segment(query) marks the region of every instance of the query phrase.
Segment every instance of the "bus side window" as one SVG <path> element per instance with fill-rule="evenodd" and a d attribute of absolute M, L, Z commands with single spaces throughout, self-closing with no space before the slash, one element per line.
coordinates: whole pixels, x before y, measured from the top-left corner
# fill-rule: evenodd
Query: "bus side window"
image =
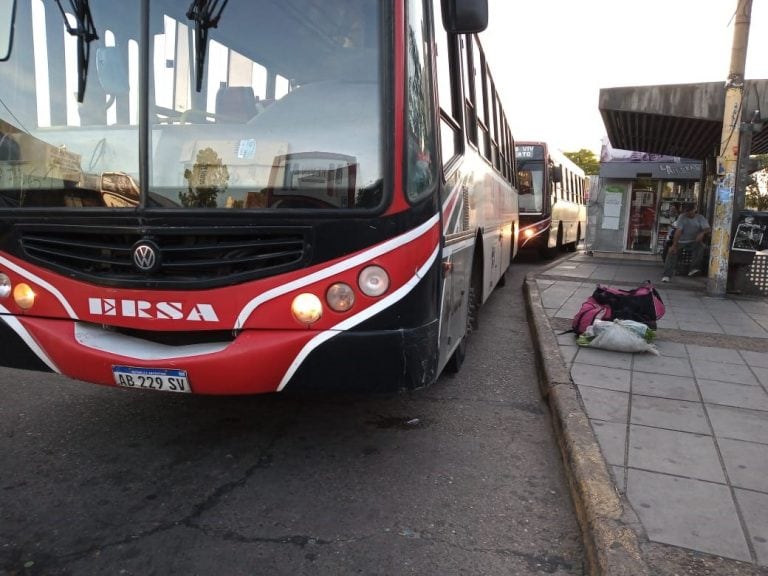
<path fill-rule="evenodd" d="M 408 24 L 408 56 L 409 60 L 406 98 L 408 110 L 407 117 L 407 174 L 406 194 L 409 200 L 415 201 L 429 193 L 435 181 L 436 166 L 434 161 L 435 151 L 435 134 L 432 83 L 432 63 L 427 47 L 432 45 L 424 35 L 429 33 L 431 16 L 427 11 L 423 2 L 415 1 L 409 3 L 407 16 Z"/>
<path fill-rule="evenodd" d="M 436 82 L 440 116 L 440 135 L 442 162 L 444 167 L 462 152 L 461 118 L 460 73 L 456 66 L 455 59 L 455 45 L 448 44 L 455 42 L 455 37 L 450 37 L 441 25 L 441 7 L 439 2 L 434 2 L 433 7 L 433 12 L 435 63 Z"/>

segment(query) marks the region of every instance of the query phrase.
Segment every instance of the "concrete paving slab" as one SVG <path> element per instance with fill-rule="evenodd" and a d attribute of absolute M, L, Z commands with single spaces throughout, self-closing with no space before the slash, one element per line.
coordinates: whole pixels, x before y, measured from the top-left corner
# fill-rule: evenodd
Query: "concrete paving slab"
<path fill-rule="evenodd" d="M 590 419 L 614 422 L 626 424 L 628 416 L 629 400 L 629 394 L 624 392 L 619 392 L 611 390 L 583 385 L 585 386 L 577 386 L 587 414 Z"/>
<path fill-rule="evenodd" d="M 752 370 L 755 375 L 760 383 L 764 387 L 768 387 L 768 368 L 758 367 L 753 367 Z"/>
<path fill-rule="evenodd" d="M 574 363 L 571 367 L 571 376 L 574 382 L 578 385 L 582 384 L 600 388 L 624 392 L 629 392 L 630 388 L 630 378 L 631 374 L 630 370 L 585 364 Z"/>
<path fill-rule="evenodd" d="M 576 337 L 574 333 L 561 334 L 559 331 L 554 331 L 557 341 L 560 346 L 572 346 L 577 347 L 576 341 Z"/>
<path fill-rule="evenodd" d="M 700 360 L 715 362 L 728 363 L 743 365 L 746 363 L 737 350 L 731 349 L 710 347 L 693 344 L 686 344 L 686 348 L 691 359 L 694 364 Z"/>
<path fill-rule="evenodd" d="M 685 376 L 690 377 L 694 375 L 688 358 L 682 358 L 663 356 L 647 355 L 636 355 L 633 367 L 635 371 L 652 373 L 657 374 L 665 374 L 677 376 Z"/>
<path fill-rule="evenodd" d="M 689 377 L 685 377 L 662 374 L 657 374 L 638 372 L 634 372 L 632 376 L 632 393 L 642 395 L 673 399 L 693 401 L 695 402 L 700 400 L 700 396 L 694 379 Z"/>
<path fill-rule="evenodd" d="M 703 310 L 703 306 L 701 301 L 701 297 L 692 293 L 678 290 L 664 290 L 660 288 L 658 290 L 662 296 L 666 305 L 674 310 L 684 314 Z"/>
<path fill-rule="evenodd" d="M 759 493 L 736 489 L 736 497 L 742 511 L 749 535 L 757 557 L 758 563 L 768 566 L 768 494 Z"/>
<path fill-rule="evenodd" d="M 594 432 L 598 439 L 599 444 L 604 457 L 607 464 L 619 466 L 623 467 L 625 464 L 627 427 L 626 423 L 608 422 L 596 420 L 592 422 Z"/>
<path fill-rule="evenodd" d="M 661 356 L 667 356 L 685 358 L 688 354 L 685 344 L 667 340 L 663 338 L 657 338 L 654 343 Z"/>
<path fill-rule="evenodd" d="M 766 411 L 765 417 L 768 419 L 768 393 L 760 386 L 755 386 L 710 380 L 698 379 L 698 383 L 703 398 L 706 403 Z"/>
<path fill-rule="evenodd" d="M 657 321 L 657 327 L 660 329 L 680 330 L 678 319 L 674 315 L 670 314 L 666 314 L 662 319 Z"/>
<path fill-rule="evenodd" d="M 614 266 L 602 265 L 596 267 L 596 268 L 590 277 L 597 278 L 609 282 L 615 279 L 617 275 L 617 272 Z"/>
<path fill-rule="evenodd" d="M 614 479 L 615 485 L 618 491 L 623 494 L 626 493 L 626 469 L 622 466 L 616 466 L 615 465 L 608 467 Z"/>
<path fill-rule="evenodd" d="M 708 404 L 707 409 L 716 436 L 724 438 L 751 441 L 768 445 L 768 416 L 765 412 Z"/>
<path fill-rule="evenodd" d="M 751 557 L 729 488 L 725 485 L 638 470 L 630 468 L 627 472 L 627 495 L 651 540 L 746 561 L 750 561 Z"/>
<path fill-rule="evenodd" d="M 570 366 L 579 350 L 579 346 L 559 346 L 560 352 L 564 362 L 565 362 L 566 366 Z"/>
<path fill-rule="evenodd" d="M 754 316 L 753 319 L 756 322 L 762 327 L 767 330 L 768 330 L 768 316 Z"/>
<path fill-rule="evenodd" d="M 768 445 L 751 442 L 718 438 L 718 444 L 731 484 L 737 487 L 768 493 Z"/>
<path fill-rule="evenodd" d="M 625 369 L 626 370 L 631 369 L 633 357 L 631 353 L 618 352 L 609 350 L 591 348 L 581 346 L 575 358 L 575 362 L 600 366 Z"/>
<path fill-rule="evenodd" d="M 711 434 L 710 427 L 706 417 L 703 405 L 697 402 L 692 402 L 670 399 L 632 395 L 631 423 L 660 428 L 703 434 Z"/>
<path fill-rule="evenodd" d="M 548 287 L 541 291 L 542 302 L 544 307 L 548 309 L 559 309 L 562 305 L 574 292 L 581 285 L 574 283 L 559 282 Z"/>
<path fill-rule="evenodd" d="M 702 303 L 705 305 L 707 310 L 712 313 L 724 313 L 729 314 L 742 312 L 742 309 L 737 302 L 731 300 L 718 297 L 711 297 L 705 296 L 701 298 Z"/>
<path fill-rule="evenodd" d="M 680 319 L 678 321 L 679 329 L 684 331 L 705 333 L 714 334 L 725 334 L 725 333 L 721 326 L 713 320 L 709 321 L 703 320 L 692 320 Z"/>
<path fill-rule="evenodd" d="M 634 468 L 721 483 L 725 483 L 725 477 L 713 438 L 705 435 L 635 425 L 631 425 L 629 430 L 627 466 Z M 658 450 L 659 446 L 664 446 L 663 450 Z"/>
<path fill-rule="evenodd" d="M 699 359 L 693 362 L 693 369 L 696 377 L 711 380 L 736 383 L 747 385 L 758 386 L 759 382 L 750 368 L 746 364 L 738 365 Z"/>
<path fill-rule="evenodd" d="M 763 338 L 768 337 L 768 332 L 760 325 L 750 320 L 751 321 L 739 324 L 725 323 L 721 321 L 721 326 L 724 333 L 729 335 L 750 337 Z"/>
<path fill-rule="evenodd" d="M 744 351 L 740 351 L 740 353 L 743 358 L 748 365 L 755 367 L 768 368 L 768 352 L 764 352 Z"/>

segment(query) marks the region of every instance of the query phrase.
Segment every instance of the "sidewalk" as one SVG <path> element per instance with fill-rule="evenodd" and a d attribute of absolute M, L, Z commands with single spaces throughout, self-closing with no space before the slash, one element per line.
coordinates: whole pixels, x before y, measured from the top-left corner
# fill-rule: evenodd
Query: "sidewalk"
<path fill-rule="evenodd" d="M 579 253 L 527 278 L 525 288 L 534 341 L 538 341 L 543 392 L 548 399 L 572 483 L 577 512 L 582 516 L 588 557 L 597 574 L 768 574 L 768 299 L 732 296 L 717 299 L 705 295 L 706 278 L 675 277 L 670 284 L 661 284 L 661 262 L 620 257 L 592 256 Z M 598 283 L 634 288 L 647 279 L 653 281 L 666 305 L 666 315 L 659 322 L 656 345 L 661 355 L 623 353 L 577 346 L 574 334 L 563 334 L 577 310 Z"/>

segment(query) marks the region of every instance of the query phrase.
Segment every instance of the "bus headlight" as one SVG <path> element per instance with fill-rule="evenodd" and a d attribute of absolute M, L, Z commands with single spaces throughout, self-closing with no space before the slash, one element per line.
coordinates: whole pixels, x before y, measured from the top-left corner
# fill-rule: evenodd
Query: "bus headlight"
<path fill-rule="evenodd" d="M 344 312 L 351 309 L 355 301 L 355 295 L 353 289 L 348 284 L 342 283 L 335 283 L 326 291 L 326 300 L 330 308 L 338 312 Z"/>
<path fill-rule="evenodd" d="M 11 293 L 12 289 L 11 281 L 9 277 L 4 273 L 0 273 L 0 298 L 4 298 L 8 297 Z"/>
<path fill-rule="evenodd" d="M 386 271 L 379 266 L 367 266 L 360 274 L 358 280 L 359 287 L 362 292 L 368 296 L 373 297 L 378 297 L 385 293 L 388 289 L 390 284 L 390 280 Z"/>
<path fill-rule="evenodd" d="M 523 233 L 524 238 L 528 239 L 532 237 L 534 234 L 534 230 L 530 228 L 527 228 Z"/>
<path fill-rule="evenodd" d="M 300 322 L 306 324 L 311 324 L 322 318 L 322 304 L 319 298 L 313 294 L 309 293 L 303 293 L 296 296 L 293 301 L 291 306 L 291 310 L 295 318 Z"/>
<path fill-rule="evenodd" d="M 16 304 L 21 308 L 25 310 L 31 308 L 34 304 L 36 296 L 32 288 L 27 283 L 19 283 L 13 289 L 13 297 Z"/>

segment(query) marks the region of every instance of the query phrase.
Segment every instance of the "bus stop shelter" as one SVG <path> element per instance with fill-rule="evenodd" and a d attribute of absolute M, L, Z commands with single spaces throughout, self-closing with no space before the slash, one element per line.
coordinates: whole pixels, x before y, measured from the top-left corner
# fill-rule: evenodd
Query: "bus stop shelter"
<path fill-rule="evenodd" d="M 675 156 L 707 162 L 713 161 L 719 153 L 724 111 L 725 85 L 722 81 L 705 83 L 607 88 L 600 89 L 599 108 L 611 145 L 615 148 L 655 154 Z M 768 119 L 768 80 L 747 80 L 744 85 L 741 123 L 758 127 L 754 120 Z M 750 154 L 768 154 L 768 121 L 751 133 Z"/>
<path fill-rule="evenodd" d="M 702 182 L 704 193 L 701 199 L 700 211 L 712 222 L 717 164 L 722 136 L 726 85 L 722 82 L 603 88 L 599 95 L 599 108 L 610 144 L 619 149 L 698 160 L 703 163 Z M 745 80 L 741 113 L 737 123 L 740 131 L 739 148 L 739 168 L 737 178 L 734 212 L 738 213 L 744 206 L 744 191 L 748 173 L 745 167 L 749 156 L 768 153 L 768 80 Z M 761 263 L 753 269 L 762 270 L 761 276 L 753 279 L 761 294 L 768 294 L 768 255 L 760 255 Z"/>

